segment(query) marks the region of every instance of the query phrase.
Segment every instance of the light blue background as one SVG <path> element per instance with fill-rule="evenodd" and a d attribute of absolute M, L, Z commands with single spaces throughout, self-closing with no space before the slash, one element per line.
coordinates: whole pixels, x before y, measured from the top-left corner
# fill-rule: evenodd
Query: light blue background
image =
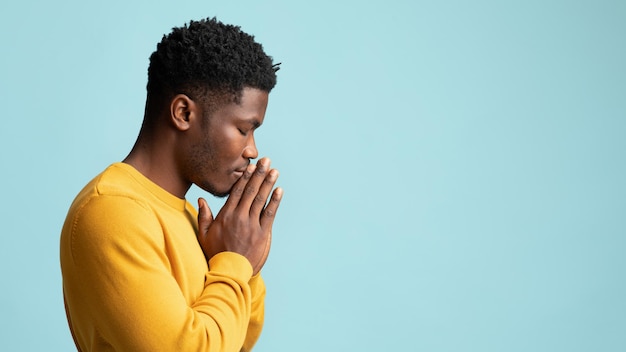
<path fill-rule="evenodd" d="M 2 240 L 0 247 L 0 349 L 8 351 L 67 351 L 73 348 L 63 309 L 57 239 L 68 207 L 81 187 L 110 163 L 121 160 L 132 147 L 142 119 L 148 58 L 163 34 L 187 21 L 215 15 L 224 22 L 237 24 L 257 38 L 282 67 L 257 144 L 262 154 L 272 158 L 286 192 L 275 226 L 272 252 L 264 271 L 268 287 L 266 326 L 256 351 L 626 351 L 626 2 L 620 1 L 377 1 L 97 1 L 3 1 L 0 11 L 1 56 L 0 61 Z M 203 193 L 194 188 L 188 195 L 192 202 Z M 215 212 L 221 201 L 210 199 Z"/>

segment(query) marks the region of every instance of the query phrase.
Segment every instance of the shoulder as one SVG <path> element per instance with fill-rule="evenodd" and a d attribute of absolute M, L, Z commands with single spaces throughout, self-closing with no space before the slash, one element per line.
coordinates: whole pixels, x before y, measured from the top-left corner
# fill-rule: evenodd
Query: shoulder
<path fill-rule="evenodd" d="M 110 248 L 132 245 L 133 242 L 163 242 L 160 225 L 158 219 L 150 207 L 141 200 L 122 195 L 102 195 L 94 194 L 80 202 L 68 215 L 62 235 L 68 241 L 73 253 L 86 251 L 90 253 L 105 252 Z"/>
<path fill-rule="evenodd" d="M 150 205 L 149 194 L 121 167 L 117 164 L 113 164 L 96 177 L 83 188 L 74 201 L 69 210 L 66 221 L 72 224 L 71 229 L 65 229 L 74 231 L 81 224 L 84 230 L 96 231 L 105 229 L 109 232 L 117 230 L 121 227 L 125 227 L 138 220 L 146 221 L 152 218 L 156 219 Z"/>
<path fill-rule="evenodd" d="M 150 198 L 142 193 L 141 188 L 133 185 L 133 181 L 110 167 L 91 181 L 77 196 L 68 213 L 62 230 L 61 239 L 62 252 L 71 253 L 72 257 L 79 256 L 83 253 L 94 255 L 122 247 L 142 246 L 149 242 L 158 247 L 163 246 L 162 228 L 153 208 L 150 204 Z"/>

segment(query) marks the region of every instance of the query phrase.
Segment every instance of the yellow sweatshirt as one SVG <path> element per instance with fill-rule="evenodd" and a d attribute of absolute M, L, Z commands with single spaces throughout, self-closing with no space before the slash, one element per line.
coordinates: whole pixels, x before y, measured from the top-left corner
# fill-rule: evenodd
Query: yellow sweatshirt
<path fill-rule="evenodd" d="M 265 286 L 260 275 L 252 277 L 252 267 L 245 257 L 232 252 L 218 253 L 207 263 L 196 237 L 197 225 L 197 213 L 190 203 L 171 194 L 152 182 L 128 164 L 118 163 L 112 165 L 88 184 L 78 195 L 71 206 L 62 230 L 60 248 L 64 295 L 68 320 L 77 347 L 82 351 L 249 351 L 259 337 L 263 323 Z"/>

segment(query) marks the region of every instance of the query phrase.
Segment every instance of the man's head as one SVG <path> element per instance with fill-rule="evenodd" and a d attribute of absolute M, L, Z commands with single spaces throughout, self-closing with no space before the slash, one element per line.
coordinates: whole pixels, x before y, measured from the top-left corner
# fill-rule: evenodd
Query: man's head
<path fill-rule="evenodd" d="M 277 65 L 273 65 L 272 58 L 264 53 L 262 45 L 254 41 L 254 37 L 242 31 L 240 27 L 221 23 L 214 18 L 198 21 L 190 21 L 189 25 L 174 28 L 170 34 L 164 35 L 155 52 L 151 55 L 148 73 L 146 119 L 150 119 L 158 114 L 159 110 L 167 109 L 169 101 L 177 94 L 184 94 L 196 101 L 207 105 L 206 107 L 212 110 L 218 105 L 230 101 L 238 102 L 244 87 L 256 88 L 269 93 L 276 84 Z"/>
<path fill-rule="evenodd" d="M 158 174 L 154 179 L 160 179 L 169 191 L 182 197 L 192 183 L 215 195 L 226 196 L 251 160 L 258 157 L 253 133 L 263 122 L 269 93 L 276 83 L 277 65 L 273 65 L 272 58 L 265 54 L 261 45 L 255 42 L 253 37 L 241 31 L 239 27 L 224 24 L 214 19 L 198 21 L 192 21 L 187 25 L 177 28 L 163 38 L 150 58 L 148 76 L 146 109 L 140 139 L 144 148 L 135 148 L 128 161 L 138 160 L 143 150 L 153 150 L 149 168 Z"/>

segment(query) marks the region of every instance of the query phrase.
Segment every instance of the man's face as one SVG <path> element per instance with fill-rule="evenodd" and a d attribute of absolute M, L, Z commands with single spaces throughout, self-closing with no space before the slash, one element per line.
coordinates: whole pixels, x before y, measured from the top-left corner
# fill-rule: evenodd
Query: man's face
<path fill-rule="evenodd" d="M 187 178 L 202 189 L 216 196 L 221 197 L 228 195 L 235 182 L 240 178 L 251 159 L 258 158 L 254 137 L 254 132 L 263 122 L 268 102 L 268 92 L 253 88 L 244 88 L 239 104 L 232 102 L 219 107 L 211 116 L 204 116 L 204 123 L 196 126 L 199 130 L 193 137 L 187 157 Z"/>

